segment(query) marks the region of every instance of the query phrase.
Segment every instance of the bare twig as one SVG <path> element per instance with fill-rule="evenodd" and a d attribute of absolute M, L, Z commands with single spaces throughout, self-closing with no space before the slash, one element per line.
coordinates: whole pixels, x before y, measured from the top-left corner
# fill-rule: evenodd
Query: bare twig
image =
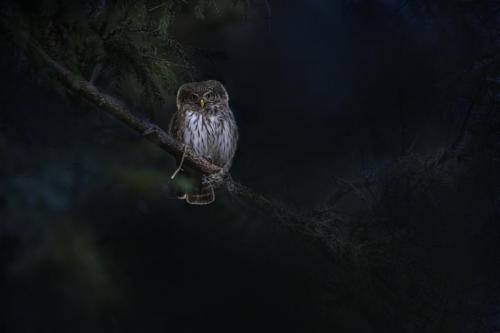
<path fill-rule="evenodd" d="M 175 63 L 171 61 L 157 57 L 146 55 L 141 55 L 144 57 L 152 59 L 156 61 L 162 62 L 167 64 L 168 66 L 175 67 L 189 68 L 192 69 L 192 66 Z"/>
<path fill-rule="evenodd" d="M 161 3 L 148 9 L 148 12 L 152 12 L 156 10 L 164 7 L 168 5 L 170 3 L 168 2 L 165 2 Z"/>
<path fill-rule="evenodd" d="M 152 12 L 158 9 L 160 9 L 168 5 L 170 5 L 170 2 L 168 1 L 161 3 L 148 9 L 148 12 Z M 185 4 L 187 4 L 187 0 L 179 0 Z"/>
<path fill-rule="evenodd" d="M 174 172 L 171 177 L 172 181 L 180 171 L 181 169 L 182 171 L 182 167 L 184 162 L 186 151 L 187 145 L 185 145 L 181 160 L 178 167 Z"/>

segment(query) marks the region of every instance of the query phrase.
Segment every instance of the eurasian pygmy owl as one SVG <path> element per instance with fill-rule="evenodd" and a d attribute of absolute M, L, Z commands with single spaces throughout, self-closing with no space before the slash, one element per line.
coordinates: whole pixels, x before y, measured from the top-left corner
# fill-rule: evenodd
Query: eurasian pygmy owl
<path fill-rule="evenodd" d="M 233 114 L 228 104 L 229 97 L 225 88 L 220 82 L 213 80 L 197 82 L 184 84 L 178 89 L 177 98 L 177 109 L 170 122 L 169 132 L 176 140 L 187 145 L 197 154 L 205 158 L 214 164 L 221 167 L 225 173 L 229 171 L 236 149 L 238 137 L 238 131 Z M 179 199 L 185 199 L 188 204 L 208 204 L 216 200 L 213 186 L 202 181 L 203 175 L 197 170 L 188 166 L 182 166 L 182 170 L 174 180 L 174 185 Z M 176 162 L 179 166 L 180 159 Z"/>

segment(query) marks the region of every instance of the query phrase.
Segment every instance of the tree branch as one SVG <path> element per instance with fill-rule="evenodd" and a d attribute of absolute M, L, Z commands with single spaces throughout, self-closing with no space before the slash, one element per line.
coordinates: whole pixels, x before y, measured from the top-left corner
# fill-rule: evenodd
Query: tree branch
<path fill-rule="evenodd" d="M 73 73 L 57 62 L 40 48 L 30 43 L 31 48 L 54 71 L 59 81 L 72 91 L 98 107 L 99 110 L 103 110 L 142 135 L 147 133 L 146 138 L 160 146 L 164 150 L 174 156 L 182 156 L 184 149 L 183 145 L 174 139 L 158 126 L 146 120 L 136 116 L 123 105 L 107 95 L 101 92 L 92 84 L 83 78 Z M 192 150 L 188 148 L 185 154 L 185 161 L 201 171 L 208 174 L 218 172 L 221 168 L 196 155 Z"/>

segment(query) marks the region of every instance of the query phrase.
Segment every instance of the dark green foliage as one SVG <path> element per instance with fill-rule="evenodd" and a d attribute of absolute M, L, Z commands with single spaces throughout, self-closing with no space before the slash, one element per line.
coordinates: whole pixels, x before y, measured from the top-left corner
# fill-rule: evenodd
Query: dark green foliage
<path fill-rule="evenodd" d="M 10 17 L 14 30 L 26 33 L 54 58 L 69 69 L 94 83 L 104 91 L 128 103 L 136 109 L 144 112 L 152 117 L 170 101 L 178 86 L 183 82 L 192 80 L 197 74 L 191 58 L 191 46 L 185 45 L 177 39 L 175 32 L 179 32 L 177 17 L 182 15 L 180 26 L 186 21 L 207 20 L 224 20 L 225 16 L 244 15 L 239 1 L 177 1 L 173 0 L 164 2 L 121 0 L 117 1 L 65 2 L 46 0 L 35 6 L 12 6 L 16 14 Z"/>

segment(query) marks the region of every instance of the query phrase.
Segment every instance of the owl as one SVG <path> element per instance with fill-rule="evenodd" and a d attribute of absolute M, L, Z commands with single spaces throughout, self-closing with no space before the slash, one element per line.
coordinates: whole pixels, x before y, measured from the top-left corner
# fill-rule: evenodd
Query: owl
<path fill-rule="evenodd" d="M 228 104 L 229 99 L 227 91 L 220 82 L 213 80 L 197 82 L 183 84 L 178 90 L 176 102 L 177 110 L 172 117 L 170 122 L 169 131 L 172 137 L 191 148 L 196 154 L 203 157 L 212 163 L 222 168 L 224 173 L 230 169 L 237 145 L 238 131 L 234 116 Z M 214 189 L 210 182 L 203 181 L 205 177 L 200 171 L 188 166 L 182 166 L 181 172 L 174 179 L 174 185 L 178 198 L 194 205 L 203 205 L 212 203 L 215 199 Z M 183 162 L 177 159 L 177 165 Z"/>

